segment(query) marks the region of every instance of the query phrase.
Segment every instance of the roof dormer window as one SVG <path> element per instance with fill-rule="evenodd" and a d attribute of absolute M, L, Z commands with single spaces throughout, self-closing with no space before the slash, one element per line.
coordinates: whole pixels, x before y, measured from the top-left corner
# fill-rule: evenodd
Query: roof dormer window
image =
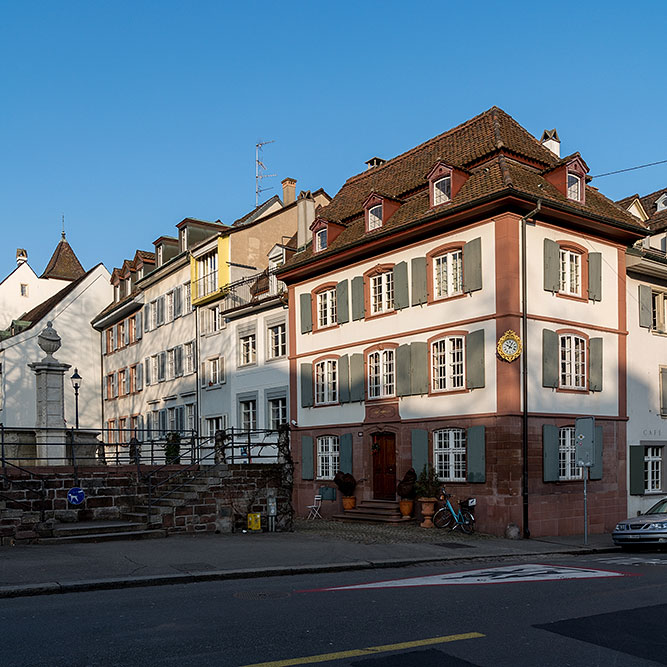
<path fill-rule="evenodd" d="M 582 184 L 581 183 L 581 176 L 571 172 L 568 172 L 567 177 L 567 198 L 576 201 L 581 201 Z"/>
<path fill-rule="evenodd" d="M 328 228 L 324 227 L 315 232 L 315 251 L 318 252 L 325 250 L 327 247 L 327 229 Z"/>
<path fill-rule="evenodd" d="M 667 210 L 667 194 L 663 194 L 656 202 L 656 212 Z"/>
<path fill-rule="evenodd" d="M 449 174 L 437 180 L 433 184 L 433 205 L 435 206 L 443 204 L 451 200 L 451 176 Z"/>
<path fill-rule="evenodd" d="M 382 225 L 382 204 L 379 204 L 368 209 L 368 231 L 380 228 Z"/>

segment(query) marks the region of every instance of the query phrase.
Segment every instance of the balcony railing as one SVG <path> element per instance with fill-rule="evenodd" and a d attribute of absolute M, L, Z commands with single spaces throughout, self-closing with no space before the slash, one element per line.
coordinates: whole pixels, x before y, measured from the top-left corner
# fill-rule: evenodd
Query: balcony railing
<path fill-rule="evenodd" d="M 266 299 L 278 296 L 286 292 L 286 288 L 285 284 L 277 279 L 275 270 L 272 271 L 266 270 L 261 273 L 247 277 L 229 284 L 224 291 L 224 297 L 220 303 L 220 310 L 225 311 L 260 302 Z"/>
<path fill-rule="evenodd" d="M 193 288 L 193 299 L 198 299 L 218 291 L 218 276 L 217 271 L 211 271 L 194 281 Z"/>

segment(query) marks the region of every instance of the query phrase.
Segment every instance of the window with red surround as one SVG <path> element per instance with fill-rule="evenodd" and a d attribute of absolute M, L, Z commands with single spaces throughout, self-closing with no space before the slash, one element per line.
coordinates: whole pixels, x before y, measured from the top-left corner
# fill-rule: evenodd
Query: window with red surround
<path fill-rule="evenodd" d="M 562 297 L 588 301 L 588 250 L 580 245 L 570 241 L 557 241 L 559 248 L 559 288 L 558 295 Z"/>
<path fill-rule="evenodd" d="M 365 218 L 365 226 L 366 232 L 372 232 L 383 227 L 400 206 L 400 202 L 392 198 L 380 195 L 376 193 L 372 193 L 366 200 L 363 206 Z"/>
<path fill-rule="evenodd" d="M 431 208 L 447 204 L 452 200 L 465 182 L 468 176 L 466 172 L 452 167 L 444 163 L 439 161 L 434 166 L 426 177 L 429 183 L 429 199 Z"/>
<path fill-rule="evenodd" d="M 429 352 L 429 395 L 448 393 L 468 392 L 466 380 L 466 341 L 467 331 L 452 331 L 444 334 L 439 334 L 428 340 Z"/>
<path fill-rule="evenodd" d="M 463 287 L 463 242 L 454 242 L 439 247 L 427 253 L 427 297 L 429 303 L 452 298 L 464 296 Z"/>
<path fill-rule="evenodd" d="M 393 264 L 381 264 L 364 273 L 364 291 L 366 319 L 395 312 L 394 307 L 394 295 Z"/>
<path fill-rule="evenodd" d="M 557 331 L 559 346 L 559 380 L 558 391 L 588 392 L 589 365 L 589 337 L 584 333 L 574 330 L 563 329 Z"/>
<path fill-rule="evenodd" d="M 338 356 L 327 356 L 329 357 L 320 358 L 313 361 L 314 404 L 317 406 L 339 404 L 339 398 Z"/>
<path fill-rule="evenodd" d="M 396 373 L 396 350 L 399 344 L 391 343 L 384 343 L 365 350 L 366 372 L 366 396 L 368 400 L 391 398 L 397 396 L 396 389 L 397 382 Z"/>
<path fill-rule="evenodd" d="M 311 293 L 313 331 L 315 331 L 338 326 L 337 319 L 336 282 L 330 282 L 316 287 Z"/>

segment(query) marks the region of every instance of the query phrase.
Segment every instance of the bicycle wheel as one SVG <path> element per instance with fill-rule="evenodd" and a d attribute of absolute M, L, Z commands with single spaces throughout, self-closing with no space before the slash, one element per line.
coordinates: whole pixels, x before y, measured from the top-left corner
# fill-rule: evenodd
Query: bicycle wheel
<path fill-rule="evenodd" d="M 471 512 L 467 510 L 462 510 L 461 514 L 463 522 L 460 525 L 463 532 L 467 534 L 472 534 L 474 531 L 474 518 Z"/>
<path fill-rule="evenodd" d="M 448 528 L 452 525 L 453 518 L 451 513 L 446 506 L 438 510 L 433 517 L 432 521 L 437 528 Z"/>

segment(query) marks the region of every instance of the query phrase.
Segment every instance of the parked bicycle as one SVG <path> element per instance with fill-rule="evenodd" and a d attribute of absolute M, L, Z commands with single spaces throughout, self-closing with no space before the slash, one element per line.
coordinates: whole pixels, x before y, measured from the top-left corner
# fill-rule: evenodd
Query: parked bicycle
<path fill-rule="evenodd" d="M 432 520 L 435 526 L 439 528 L 448 528 L 452 530 L 459 528 L 466 534 L 472 534 L 474 530 L 475 517 L 470 509 L 476 505 L 476 498 L 470 498 L 459 501 L 459 510 L 455 511 L 449 499 L 453 496 L 447 493 L 444 486 L 440 490 L 439 500 L 445 500 L 445 505 L 436 512 Z"/>

